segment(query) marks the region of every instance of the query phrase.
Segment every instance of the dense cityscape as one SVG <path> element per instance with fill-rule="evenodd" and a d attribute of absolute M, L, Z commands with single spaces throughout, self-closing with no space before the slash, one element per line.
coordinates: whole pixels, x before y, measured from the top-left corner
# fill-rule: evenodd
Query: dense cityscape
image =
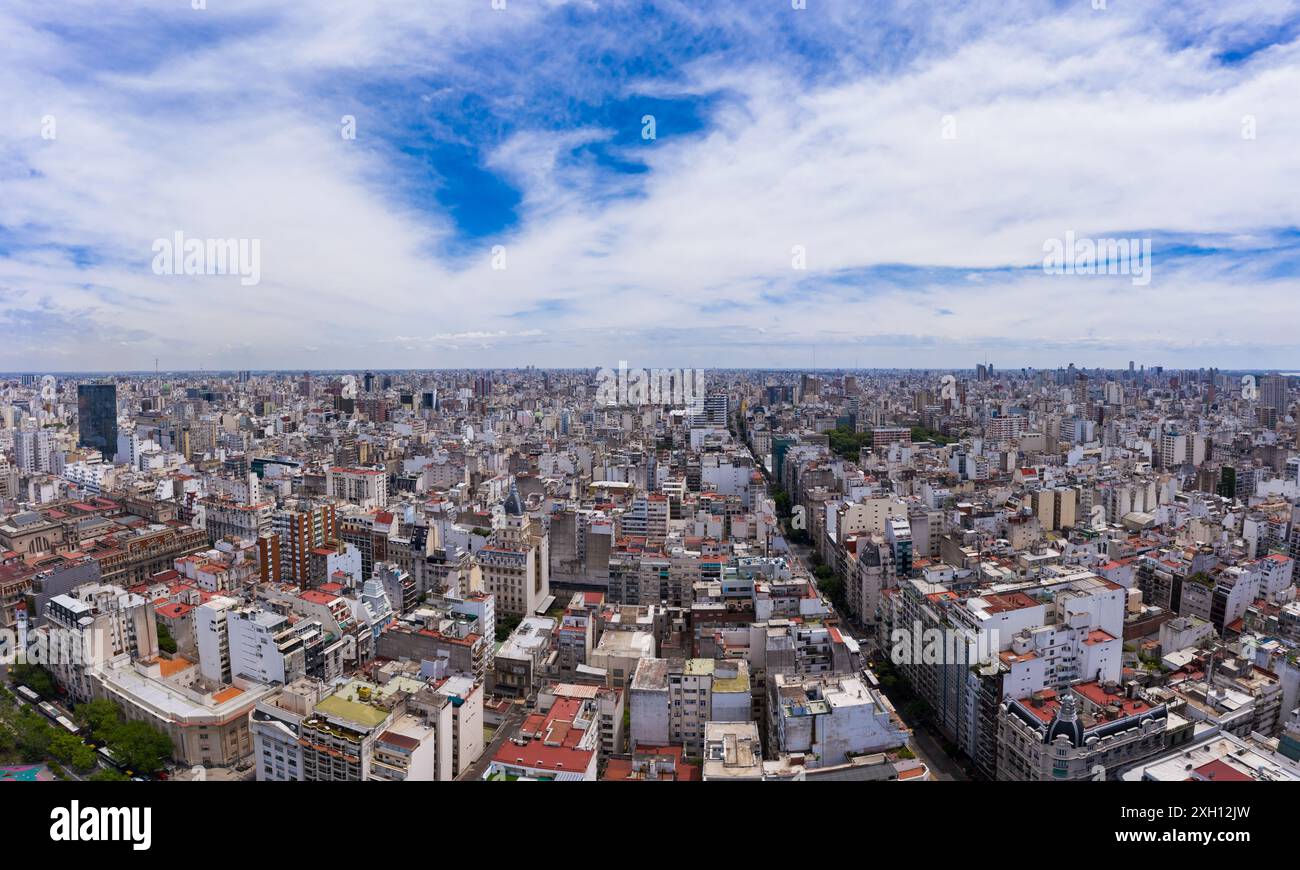
<path fill-rule="evenodd" d="M 613 830 L 600 845 L 710 862 L 789 853 L 768 817 L 801 811 L 799 830 L 851 841 L 855 860 L 998 860 L 1107 861 L 1103 854 L 1210 849 L 1216 864 L 1253 845 L 1294 854 L 1287 802 L 1243 784 L 1300 782 L 1300 0 L 310 0 L 9 0 L 0 4 L 0 739 L 0 782 L 33 784 L 7 793 L 2 857 L 14 864 L 237 855 L 236 861 L 310 862 L 515 861 L 579 825 Z M 679 782 L 678 801 L 518 803 L 448 803 L 445 788 L 283 795 L 271 782 L 460 784 Z M 855 785 L 842 800 L 691 804 L 716 782 Z M 1240 784 L 1170 794 L 1149 782 Z M 688 835 L 680 809 L 704 810 Z"/>
<path fill-rule="evenodd" d="M 291 780 L 1256 780 L 1300 780 L 1300 610 L 1293 567 L 1300 554 L 1300 435 L 1291 374 L 1125 368 L 810 371 L 638 370 L 624 363 L 599 370 L 251 372 L 9 377 L 0 414 L 0 621 L 15 659 L 2 705 L 6 777 Z"/>

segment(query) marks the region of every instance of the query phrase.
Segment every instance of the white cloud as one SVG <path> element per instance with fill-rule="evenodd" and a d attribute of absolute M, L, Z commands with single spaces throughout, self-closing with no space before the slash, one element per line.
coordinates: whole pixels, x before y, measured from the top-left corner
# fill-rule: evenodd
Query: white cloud
<path fill-rule="evenodd" d="M 605 127 L 541 118 L 486 150 L 487 166 L 522 187 L 521 225 L 492 238 L 459 241 L 450 216 L 410 203 L 372 129 L 402 122 L 348 96 L 321 97 L 321 74 L 361 70 L 461 85 L 447 60 L 473 41 L 558 38 L 528 31 L 544 19 L 538 9 L 434 11 L 396 2 L 364 14 L 352 3 L 287 7 L 223 40 L 152 67 L 72 70 L 40 63 L 62 47 L 31 11 L 0 15 L 0 36 L 16 49 L 0 78 L 0 169 L 6 177 L 0 220 L 22 242 L 0 261 L 0 312 L 49 310 L 106 338 L 79 343 L 72 332 L 0 348 L 0 368 L 41 369 L 38 351 L 78 360 L 61 368 L 150 368 L 154 355 L 177 355 L 168 365 L 286 366 L 601 365 L 622 357 L 648 365 L 805 365 L 815 344 L 825 365 L 963 365 L 990 348 L 1004 365 L 1125 364 L 1129 358 L 1185 365 L 1292 365 L 1290 342 L 1300 315 L 1296 280 L 1232 258 L 1160 259 L 1147 288 L 1123 280 L 1050 277 L 1034 270 L 984 272 L 1040 263 L 1044 240 L 1064 236 L 1150 235 L 1169 240 L 1212 234 L 1220 247 L 1252 250 L 1276 230 L 1300 226 L 1299 66 L 1297 45 L 1274 46 L 1233 67 L 1214 59 L 1223 41 L 1295 12 L 1291 3 L 1198 6 L 1173 22 L 1208 39 L 1184 48 L 1132 11 L 1075 9 L 1056 16 L 974 20 L 959 12 L 932 20 L 933 37 L 911 62 L 805 82 L 771 59 L 706 56 L 672 72 L 670 93 L 724 94 L 703 132 L 679 136 L 662 124 L 656 141 L 624 149 L 650 172 L 614 182 L 601 169 L 560 159 L 569 149 L 613 136 Z M 236 278 L 163 278 L 149 272 L 150 243 L 179 229 L 191 237 L 262 239 L 262 284 L 243 288 Z M 94 4 L 102 34 L 128 33 L 140 20 L 123 8 Z M 663 80 L 629 78 L 618 97 L 663 92 Z M 487 89 L 485 100 L 531 118 L 517 95 Z M 255 15 L 253 4 L 237 3 L 192 14 Z M 358 115 L 357 141 L 339 137 L 339 115 Z M 840 28 L 872 26 L 841 7 L 833 7 Z M 39 118 L 58 118 L 58 140 L 40 140 Z M 492 71 L 466 69 L 463 78 L 480 90 Z M 807 271 L 790 268 L 795 244 L 807 249 Z M 894 279 L 869 271 L 899 265 L 917 269 Z M 494 244 L 506 246 L 506 270 L 491 268 Z M 956 139 L 940 137 L 944 115 L 956 118 Z M 1258 139 L 1240 137 L 1245 115 L 1255 118 Z M 0 313 L 0 331 L 26 321 Z M 77 267 L 81 248 L 103 258 Z M 429 109 L 410 99 L 411 118 Z M 544 61 L 553 75 L 565 55 Z"/>

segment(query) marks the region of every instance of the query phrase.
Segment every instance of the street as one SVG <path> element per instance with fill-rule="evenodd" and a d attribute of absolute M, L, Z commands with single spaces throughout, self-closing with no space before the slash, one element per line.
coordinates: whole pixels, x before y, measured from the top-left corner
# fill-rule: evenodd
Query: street
<path fill-rule="evenodd" d="M 929 769 L 933 778 L 940 781 L 968 781 L 972 779 L 960 763 L 945 752 L 937 735 L 929 723 L 914 719 L 910 721 L 903 713 L 903 706 L 896 698 L 885 695 L 913 734 L 910 748 Z M 779 541 L 792 561 L 800 565 L 811 574 L 813 548 L 808 545 L 794 542 L 784 535 Z M 864 655 L 875 647 L 874 635 L 866 627 L 859 624 L 848 615 L 836 613 L 842 625 L 852 630 L 852 636 L 861 644 Z M 750 446 L 750 455 L 771 487 L 772 481 L 760 459 Z"/>
<path fill-rule="evenodd" d="M 512 704 L 502 723 L 496 730 L 492 739 L 480 757 L 461 775 L 456 778 L 460 781 L 474 781 L 481 780 L 497 751 L 504 742 L 516 734 L 524 718 L 525 713 L 522 704 Z"/>

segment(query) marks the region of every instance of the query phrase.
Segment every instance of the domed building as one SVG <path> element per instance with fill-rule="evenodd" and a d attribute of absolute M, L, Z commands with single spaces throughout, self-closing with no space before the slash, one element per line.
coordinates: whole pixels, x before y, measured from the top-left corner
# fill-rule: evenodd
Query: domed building
<path fill-rule="evenodd" d="M 484 591 L 494 595 L 496 614 L 525 617 L 534 615 L 539 609 L 544 610 L 550 597 L 549 584 L 550 560 L 548 535 L 542 523 L 534 520 L 528 513 L 525 502 L 513 481 L 494 525 L 490 542 L 475 555 L 482 573 Z"/>
<path fill-rule="evenodd" d="M 1061 700 L 1058 708 L 1046 731 L 1044 742 L 1051 745 L 1061 738 L 1067 739 L 1072 747 L 1082 747 L 1084 740 L 1084 731 L 1083 724 L 1078 715 L 1077 702 L 1073 693 L 1067 692 Z"/>
<path fill-rule="evenodd" d="M 507 517 L 522 517 L 525 512 L 525 507 L 516 484 L 512 482 L 506 499 L 503 504 L 503 511 Z"/>
<path fill-rule="evenodd" d="M 1000 706 L 996 767 L 998 780 L 1039 781 L 1114 779 L 1129 767 L 1190 741 L 1193 734 L 1192 722 L 1169 710 L 1166 704 L 1144 696 L 1136 687 L 1093 681 L 1075 684 L 1059 692 L 1049 688 L 1020 699 L 1008 699 Z"/>

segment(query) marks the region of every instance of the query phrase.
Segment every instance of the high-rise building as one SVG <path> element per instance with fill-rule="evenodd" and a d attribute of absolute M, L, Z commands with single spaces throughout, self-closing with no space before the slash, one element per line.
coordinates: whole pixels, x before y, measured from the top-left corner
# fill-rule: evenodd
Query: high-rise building
<path fill-rule="evenodd" d="M 61 471 L 61 464 L 51 432 L 45 428 L 37 430 L 21 430 L 14 434 L 14 451 L 15 463 L 19 471 L 26 473 L 39 472 L 48 473 Z"/>
<path fill-rule="evenodd" d="M 115 455 L 118 441 L 117 423 L 116 384 L 82 384 L 78 386 L 78 408 L 79 446 L 99 449 L 106 460 L 111 461 Z"/>
<path fill-rule="evenodd" d="M 388 477 L 383 467 L 330 467 L 326 474 L 326 494 L 332 497 L 341 498 L 359 505 L 364 509 L 385 508 L 388 498 Z"/>
<path fill-rule="evenodd" d="M 239 607 L 239 601 L 233 598 L 217 596 L 212 598 L 196 609 L 194 616 L 194 628 L 199 657 L 200 671 L 205 678 L 218 685 L 229 685 L 233 674 L 227 618 L 229 613 Z"/>
<path fill-rule="evenodd" d="M 724 393 L 712 393 L 696 401 L 695 406 L 688 411 L 692 428 L 708 427 L 713 428 L 726 428 L 728 421 L 728 396 Z"/>
<path fill-rule="evenodd" d="M 1272 408 L 1281 412 L 1285 410 L 1287 406 L 1286 400 L 1287 394 L 1287 378 L 1280 375 L 1265 375 L 1260 379 L 1259 394 L 1259 402 L 1261 406 Z"/>
<path fill-rule="evenodd" d="M 272 569 L 272 560 L 264 558 L 262 564 L 264 582 L 285 580 L 307 587 L 309 577 L 309 555 L 312 550 L 325 546 L 338 537 L 338 524 L 334 503 L 313 504 L 305 500 L 294 499 L 287 502 L 272 514 L 272 530 L 278 542 L 278 571 Z"/>

